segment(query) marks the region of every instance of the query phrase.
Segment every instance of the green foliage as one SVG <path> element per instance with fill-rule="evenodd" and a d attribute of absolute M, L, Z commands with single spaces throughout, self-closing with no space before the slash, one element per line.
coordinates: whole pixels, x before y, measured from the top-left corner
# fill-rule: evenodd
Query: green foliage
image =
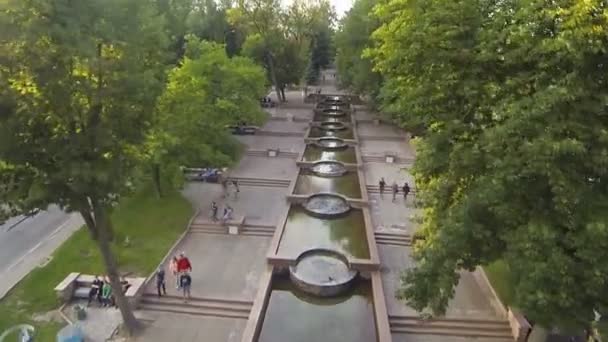
<path fill-rule="evenodd" d="M 129 248 L 118 242 L 112 250 L 117 255 L 121 272 L 132 272 L 136 275 L 146 277 L 157 267 L 160 260 L 185 228 L 193 212 L 191 205 L 176 191 L 169 192 L 163 199 L 155 199 L 149 186 L 143 190 L 124 200 L 114 211 L 112 218 L 115 228 L 121 234 L 117 240 L 121 242 L 128 236 L 130 241 Z M 57 296 L 53 288 L 71 272 L 77 271 L 86 274 L 106 274 L 101 258 L 86 230 L 81 229 L 73 235 L 53 253 L 51 261 L 43 267 L 35 269 L 26 277 L 4 298 L 0 302 L 2 309 L 0 316 L 0 332 L 16 324 L 28 323 L 36 326 L 36 341 L 54 341 L 60 325 L 56 323 L 47 323 L 33 320 L 34 316 L 56 309 L 59 305 Z"/>
<path fill-rule="evenodd" d="M 376 0 L 356 0 L 351 9 L 341 21 L 340 26 L 335 35 L 336 55 L 336 65 L 339 76 L 339 81 L 342 87 L 349 89 L 355 93 L 371 96 L 373 106 L 379 93 L 381 79 L 379 74 L 373 71 L 371 60 L 363 57 L 364 50 L 372 46 L 370 37 L 371 33 L 379 26 L 378 20 L 372 16 L 372 9 L 379 2 Z"/>
<path fill-rule="evenodd" d="M 404 276 L 405 286 L 400 294 L 416 309 L 430 308 L 437 313 L 444 312 L 458 279 L 457 271 L 502 260 L 511 272 L 514 291 L 513 303 L 534 321 L 544 325 L 568 328 L 584 327 L 592 320 L 594 310 L 606 313 L 608 286 L 608 243 L 606 170 L 608 165 L 608 135 L 606 131 L 606 65 L 602 62 L 608 46 L 605 4 L 601 1 L 494 1 L 488 0 L 440 1 L 392 0 L 377 6 L 376 14 L 383 25 L 373 34 L 377 45 L 370 50 L 376 69 L 385 79 L 382 91 L 383 104 L 407 127 L 418 127 L 424 135 L 419 141 L 415 173 L 419 198 L 425 208 L 423 230 L 426 238 L 415 250 L 416 267 Z"/>
<path fill-rule="evenodd" d="M 243 121 L 249 124 L 261 123 L 265 116 L 259 105 L 259 100 L 265 93 L 263 70 L 246 57 L 228 57 L 223 46 L 215 43 L 201 41 L 191 35 L 187 41 L 186 55 L 180 66 L 171 71 L 166 89 L 159 101 L 157 112 L 157 125 L 149 136 L 148 147 L 152 163 L 162 166 L 165 174 L 175 174 L 179 165 L 202 167 L 209 166 L 218 167 L 231 165 L 236 159 L 241 147 L 225 127 Z"/>
<path fill-rule="evenodd" d="M 311 57 L 310 50 L 317 34 L 322 30 L 330 27 L 334 16 L 333 10 L 326 0 L 313 1 L 295 0 L 288 7 L 282 8 L 279 0 L 250 0 L 239 2 L 239 6 L 228 11 L 229 22 L 233 25 L 247 34 L 242 49 L 243 54 L 252 58 L 265 68 L 267 72 L 268 83 L 273 84 L 280 100 L 285 101 L 284 90 L 288 84 L 298 84 L 305 75 Z M 317 51 L 315 57 L 323 62 L 323 56 Z"/>
<path fill-rule="evenodd" d="M 57 203 L 73 210 L 84 210 L 89 206 L 87 198 L 96 198 L 110 206 L 120 194 L 129 190 L 128 183 L 138 160 L 135 151 L 144 140 L 156 96 L 160 93 L 164 79 L 164 47 L 167 41 L 163 31 L 163 21 L 149 2 L 121 0 L 72 2 L 66 1 L 11 2 L 13 10 L 2 14 L 0 20 L 19 28 L 18 33 L 7 40 L 10 49 L 3 50 L 0 83 L 5 83 L 0 101 L 4 110 L 0 119 L 0 158 L 3 162 L 0 178 L 11 179 L 13 186 L 0 192 L 0 201 L 4 203 L 20 203 L 24 210 L 35 207 L 44 207 L 49 203 Z"/>

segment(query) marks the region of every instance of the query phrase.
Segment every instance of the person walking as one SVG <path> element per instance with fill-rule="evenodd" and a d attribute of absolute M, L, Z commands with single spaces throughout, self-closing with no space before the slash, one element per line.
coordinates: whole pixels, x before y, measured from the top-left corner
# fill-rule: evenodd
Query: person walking
<path fill-rule="evenodd" d="M 189 273 L 185 271 L 180 277 L 180 284 L 182 291 L 184 302 L 188 302 L 187 301 L 191 296 L 191 289 L 192 279 Z"/>
<path fill-rule="evenodd" d="M 218 207 L 216 202 L 214 200 L 211 205 L 211 217 L 214 222 L 218 220 L 217 214 L 218 212 Z"/>
<path fill-rule="evenodd" d="M 398 188 L 397 182 L 394 181 L 392 184 L 392 202 L 395 202 L 399 187 Z"/>
<path fill-rule="evenodd" d="M 177 262 L 177 269 L 178 273 L 192 272 L 192 266 L 188 258 L 186 257 L 184 252 L 180 252 L 180 257 Z"/>
<path fill-rule="evenodd" d="M 385 190 L 386 183 L 384 179 L 384 177 L 382 177 L 379 182 L 379 189 L 381 197 L 383 196 L 384 188 Z"/>
<path fill-rule="evenodd" d="M 170 272 L 172 273 L 175 279 L 176 289 L 179 289 L 180 282 L 179 278 L 178 265 L 178 260 L 177 256 L 173 256 L 173 257 L 170 262 L 169 267 Z"/>
<path fill-rule="evenodd" d="M 240 187 L 239 189 L 238 183 L 236 179 L 235 178 L 232 182 L 232 183 L 234 187 L 235 192 L 234 193 L 234 198 L 237 199 L 238 194 L 240 191 Z"/>
<path fill-rule="evenodd" d="M 222 191 L 222 196 L 223 198 L 227 198 L 229 194 L 228 185 L 228 180 L 224 178 L 223 177 L 221 181 Z"/>
<path fill-rule="evenodd" d="M 233 208 L 228 205 L 226 205 L 224 209 L 222 220 L 224 224 L 232 218 Z"/>
<path fill-rule="evenodd" d="M 404 201 L 407 201 L 407 197 L 411 190 L 409 184 L 406 182 L 405 182 L 402 188 L 404 195 Z"/>
<path fill-rule="evenodd" d="M 165 280 L 165 272 L 162 266 L 157 269 L 156 276 L 156 286 L 158 297 L 160 297 L 164 294 L 165 295 L 167 294 Z"/>

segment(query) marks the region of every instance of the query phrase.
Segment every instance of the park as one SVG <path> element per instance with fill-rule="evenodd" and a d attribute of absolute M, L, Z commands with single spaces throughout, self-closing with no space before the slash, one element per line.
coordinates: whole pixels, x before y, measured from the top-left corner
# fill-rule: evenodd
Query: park
<path fill-rule="evenodd" d="M 608 237 L 605 218 L 606 123 L 602 111 L 606 90 L 601 75 L 608 42 L 608 21 L 601 1 L 539 5 L 532 2 L 435 2 L 354 0 L 351 7 L 330 0 L 247 0 L 243 1 L 187 0 L 44 0 L 39 2 L 3 1 L 0 14 L 0 165 L 0 306 L 0 341 L 213 341 L 270 342 L 342 341 L 349 342 L 498 342 L 601 341 L 606 329 Z"/>

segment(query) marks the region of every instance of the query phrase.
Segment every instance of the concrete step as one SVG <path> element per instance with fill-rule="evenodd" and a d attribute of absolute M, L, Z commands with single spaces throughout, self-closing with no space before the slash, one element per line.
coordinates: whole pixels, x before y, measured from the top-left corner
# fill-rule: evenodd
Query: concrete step
<path fill-rule="evenodd" d="M 258 232 L 244 231 L 239 234 L 239 235 L 250 236 L 268 237 L 272 237 L 274 236 L 274 232 Z"/>
<path fill-rule="evenodd" d="M 386 156 L 376 155 L 363 155 L 362 158 L 363 162 L 370 163 L 386 163 Z M 404 164 L 409 165 L 413 164 L 414 160 L 413 158 L 397 157 L 393 160 L 393 164 Z"/>
<path fill-rule="evenodd" d="M 287 137 L 304 137 L 305 132 L 287 132 L 273 131 L 260 130 L 256 131 L 255 135 L 262 136 L 268 136 Z"/>
<path fill-rule="evenodd" d="M 412 242 L 410 241 L 400 241 L 388 240 L 376 239 L 376 243 L 382 245 L 402 246 L 412 246 Z"/>
<path fill-rule="evenodd" d="M 231 177 L 230 180 L 236 180 L 239 186 L 252 186 L 275 187 L 289 187 L 290 183 L 290 180 L 272 179 L 253 178 L 239 177 Z"/>
<path fill-rule="evenodd" d="M 416 316 L 389 316 L 389 324 L 393 333 L 400 333 L 430 335 L 451 336 L 478 338 L 513 339 L 510 327 L 507 321 L 497 320 L 464 319 L 436 318 L 426 320 Z"/>
<path fill-rule="evenodd" d="M 380 190 L 378 185 L 366 185 L 366 190 L 367 188 L 368 193 L 380 193 Z M 387 184 L 387 185 L 384 190 L 384 194 L 391 196 L 392 196 L 392 192 L 391 185 Z M 408 193 L 408 198 L 412 196 L 415 196 L 416 192 L 415 188 L 411 188 L 409 195 Z M 401 188 L 404 184 L 399 184 L 399 188 L 398 197 L 403 197 L 403 193 Z"/>
<path fill-rule="evenodd" d="M 181 296 L 170 295 L 159 297 L 154 293 L 145 293 L 140 303 L 140 309 L 144 310 L 165 312 L 194 315 L 232 318 L 247 319 L 253 303 L 249 301 L 244 301 L 219 298 L 191 297 L 186 303 Z"/>
<path fill-rule="evenodd" d="M 359 135 L 359 139 L 362 140 L 384 141 L 395 141 L 404 142 L 406 141 L 406 137 L 402 136 L 384 136 L 364 135 Z"/>

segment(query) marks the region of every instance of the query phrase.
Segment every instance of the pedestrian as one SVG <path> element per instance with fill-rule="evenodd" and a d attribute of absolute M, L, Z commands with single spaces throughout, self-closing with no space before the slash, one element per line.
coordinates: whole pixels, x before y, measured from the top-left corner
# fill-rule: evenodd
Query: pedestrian
<path fill-rule="evenodd" d="M 180 257 L 177 262 L 177 269 L 178 273 L 190 272 L 192 271 L 192 267 L 190 262 L 188 258 L 186 257 L 184 252 L 180 252 Z"/>
<path fill-rule="evenodd" d="M 91 288 L 88 295 L 88 301 L 87 306 L 89 306 L 95 297 L 100 305 L 102 304 L 102 290 L 103 282 L 98 278 L 100 277 L 96 276 L 95 277 L 92 283 Z"/>
<path fill-rule="evenodd" d="M 178 264 L 178 260 L 177 256 L 173 256 L 173 257 L 170 262 L 169 267 L 170 272 L 172 273 L 175 278 L 176 289 L 179 289 L 179 279 Z"/>
<path fill-rule="evenodd" d="M 382 197 L 385 187 L 386 183 L 384 179 L 384 177 L 382 177 L 379 182 L 379 189 L 381 197 Z"/>
<path fill-rule="evenodd" d="M 211 205 L 211 217 L 214 222 L 218 220 L 217 214 L 218 212 L 218 207 L 215 201 L 213 201 Z"/>
<path fill-rule="evenodd" d="M 162 294 L 166 295 L 167 294 L 165 280 L 165 272 L 162 266 L 157 269 L 156 276 L 156 285 L 158 297 L 161 297 Z"/>
<path fill-rule="evenodd" d="M 112 300 L 112 290 L 111 285 L 109 279 L 106 278 L 103 284 L 102 289 L 102 306 L 104 307 L 111 306 L 113 305 Z"/>
<path fill-rule="evenodd" d="M 191 289 L 192 279 L 189 273 L 185 271 L 180 277 L 180 285 L 182 290 L 184 302 L 188 302 L 187 301 L 191 296 Z"/>
<path fill-rule="evenodd" d="M 399 187 L 398 189 L 398 187 L 397 182 L 394 181 L 392 184 L 392 202 L 395 202 Z"/>
<path fill-rule="evenodd" d="M 232 182 L 235 189 L 234 198 L 236 199 L 240 190 L 236 179 L 235 178 Z"/>
<path fill-rule="evenodd" d="M 405 182 L 402 188 L 404 195 L 404 199 L 406 202 L 407 198 L 407 197 L 411 190 L 409 184 L 406 182 Z"/>
<path fill-rule="evenodd" d="M 223 177 L 221 181 L 222 191 L 222 197 L 227 197 L 228 195 L 228 180 L 224 178 Z"/>
<path fill-rule="evenodd" d="M 233 208 L 228 205 L 226 205 L 224 209 L 223 216 L 223 221 L 224 223 L 228 221 L 232 218 Z"/>

